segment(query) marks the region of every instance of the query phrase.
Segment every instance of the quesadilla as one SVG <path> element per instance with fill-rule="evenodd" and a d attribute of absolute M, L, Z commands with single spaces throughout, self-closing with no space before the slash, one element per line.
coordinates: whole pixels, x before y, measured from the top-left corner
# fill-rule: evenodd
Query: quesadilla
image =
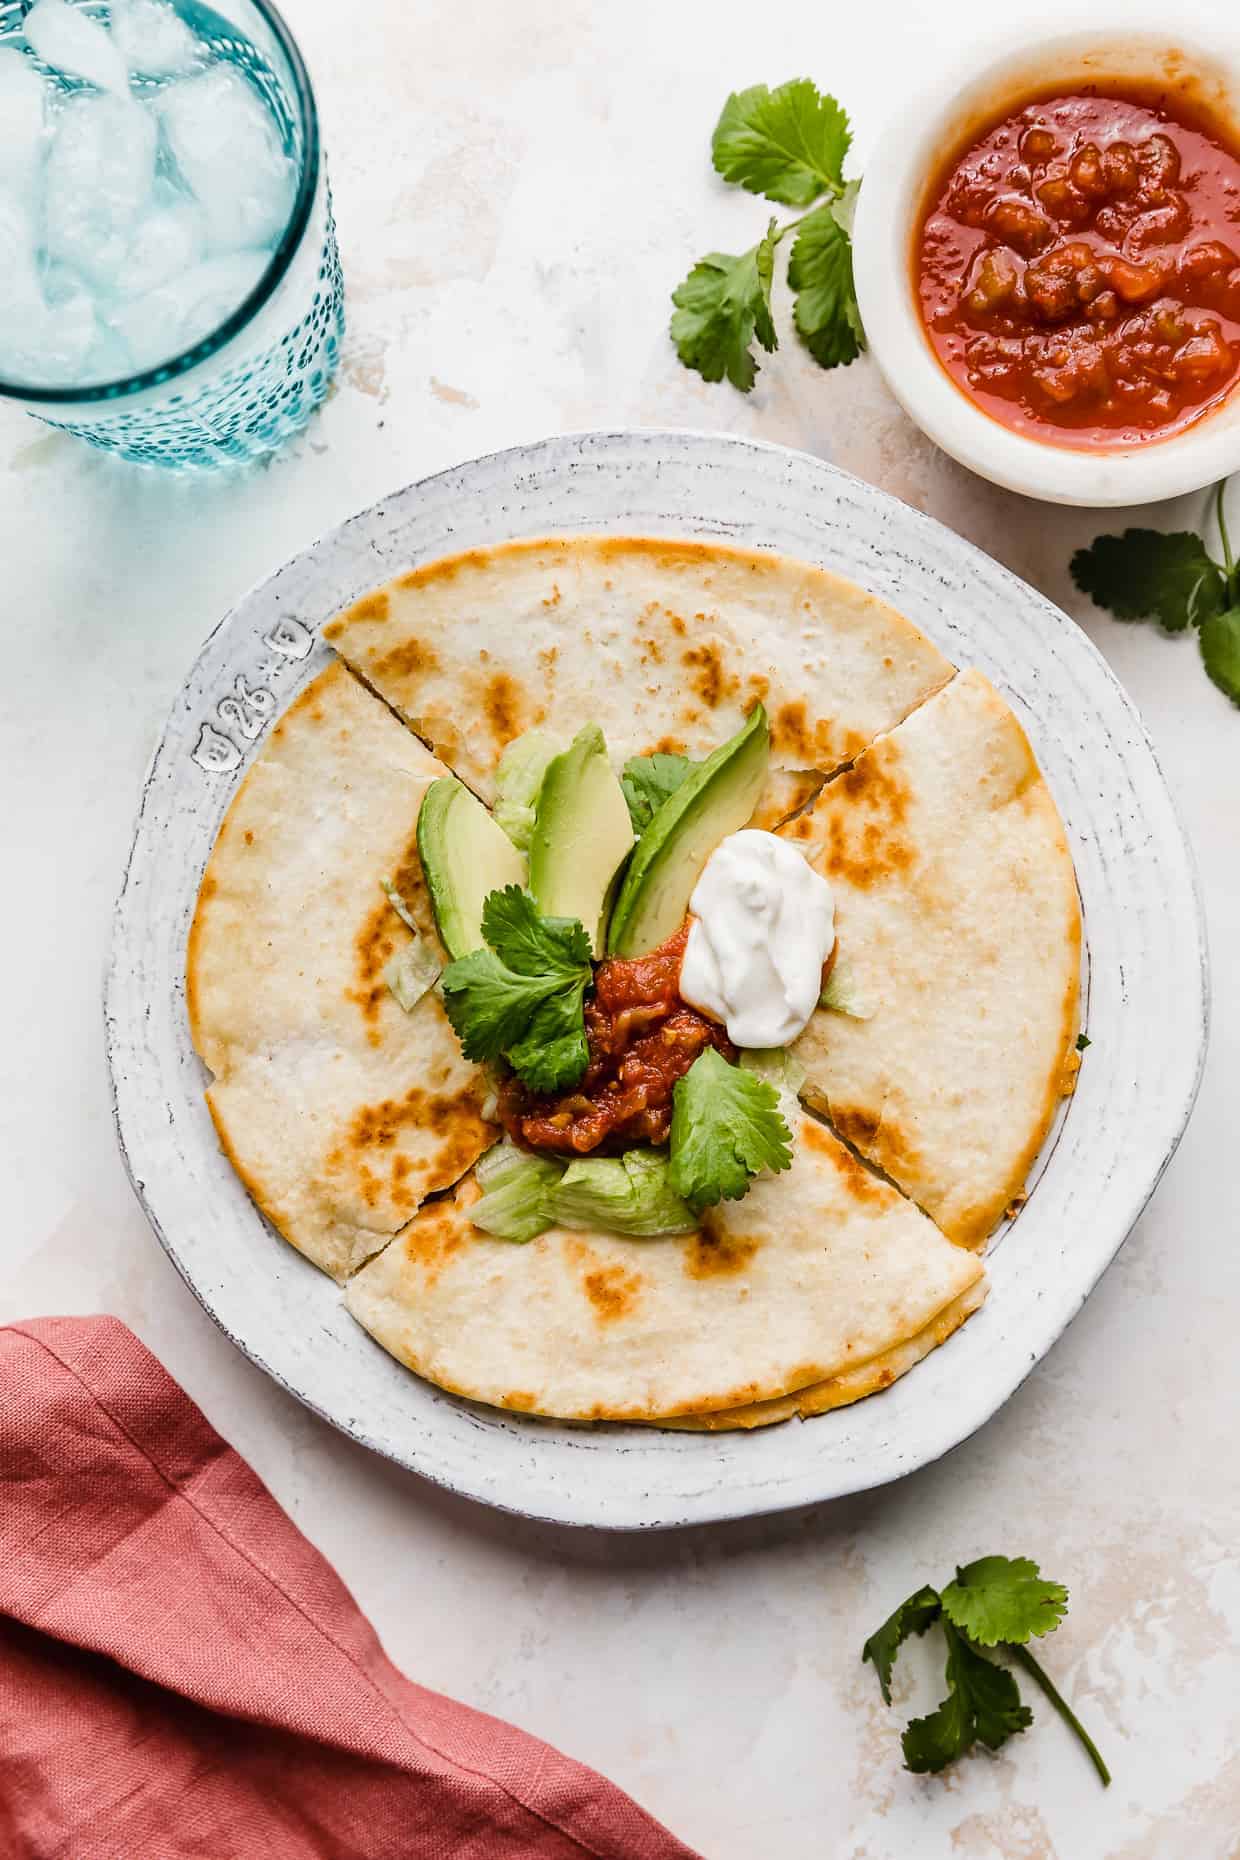
<path fill-rule="evenodd" d="M 979 1245 L 1015 1202 L 1074 1070 L 1081 921 L 1064 830 L 1017 720 L 979 673 L 959 672 L 892 608 L 820 568 L 700 542 L 570 536 L 503 545 L 424 565 L 357 603 L 324 630 L 341 655 L 275 725 L 226 816 L 203 879 L 188 950 L 187 1003 L 220 1141 L 261 1209 L 292 1244 L 344 1284 L 347 1309 L 400 1362 L 445 1389 L 516 1413 L 716 1431 L 820 1414 L 888 1387 L 978 1310 L 987 1292 Z"/>
<path fill-rule="evenodd" d="M 804 1113 L 795 1121 L 792 1168 L 757 1180 L 743 1200 L 711 1210 L 695 1232 L 636 1241 L 611 1234 L 550 1229 L 523 1246 L 492 1239 L 469 1220 L 479 1192 L 471 1177 L 451 1196 L 426 1205 L 389 1247 L 349 1280 L 345 1304 L 382 1346 L 419 1374 L 447 1389 L 502 1408 L 579 1420 L 644 1420 L 733 1410 L 740 1426 L 756 1425 L 751 1406 L 848 1376 L 881 1387 L 917 1359 L 917 1341 L 946 1313 L 948 1329 L 961 1320 L 970 1293 L 980 1303 L 984 1271 L 976 1256 L 951 1244 L 907 1199 L 867 1170 L 815 1119 Z M 864 1366 L 885 1359 L 871 1377 Z"/>
<path fill-rule="evenodd" d="M 811 797 L 821 773 L 837 768 L 947 681 L 953 668 L 921 633 L 886 603 L 824 570 L 776 556 L 709 543 L 570 535 L 508 544 L 432 561 L 362 599 L 326 627 L 325 637 L 479 797 L 494 800 L 496 765 L 507 744 L 534 725 L 570 737 L 586 716 L 599 723 L 616 764 L 653 749 L 703 757 L 736 730 L 757 700 L 772 719 L 771 793 L 758 810 L 755 824 L 769 826 Z"/>
<path fill-rule="evenodd" d="M 824 786 L 814 806 L 783 829 L 830 881 L 836 898 L 837 970 L 854 1012 L 819 1009 L 792 1049 L 807 1075 L 802 1091 L 845 1138 L 929 1213 L 948 1236 L 963 1245 L 980 1245 L 1019 1196 L 1061 1099 L 1075 1081 L 1081 937 L 1079 900 L 1062 822 L 1018 721 L 981 673 L 968 670 L 863 753 L 849 771 Z"/>
<path fill-rule="evenodd" d="M 214 1079 L 206 1095 L 222 1144 L 260 1208 L 290 1242 L 326 1271 L 340 1278 L 386 1242 L 428 1194 L 452 1185 L 499 1133 L 482 1116 L 488 1088 L 479 1068 L 465 1061 L 436 994 L 428 989 L 406 1013 L 385 981 L 386 968 L 414 943 L 415 934 L 380 887 L 387 878 L 437 968 L 447 960 L 438 941 L 416 847 L 416 824 L 423 795 L 447 771 L 342 665 L 335 664 L 311 683 L 276 725 L 226 815 L 202 881 L 187 954 L 187 994 L 192 1038 Z"/>

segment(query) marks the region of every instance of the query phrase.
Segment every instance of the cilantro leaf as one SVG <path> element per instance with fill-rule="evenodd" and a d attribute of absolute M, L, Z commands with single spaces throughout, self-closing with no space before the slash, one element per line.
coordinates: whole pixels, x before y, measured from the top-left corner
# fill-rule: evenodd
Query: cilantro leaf
<path fill-rule="evenodd" d="M 525 1035 L 508 1049 L 507 1056 L 515 1071 L 531 1089 L 537 1092 L 554 1092 L 579 1080 L 587 1067 L 589 1054 L 581 1013 L 581 994 L 562 993 L 550 997 L 535 1010 L 529 1021 Z"/>
<path fill-rule="evenodd" d="M 785 205 L 807 207 L 825 191 L 836 193 L 842 189 L 842 166 L 851 138 L 847 115 L 833 97 L 821 95 L 811 79 L 793 79 L 770 91 L 764 83 L 729 95 L 711 140 L 715 170 L 726 180 Z"/>
<path fill-rule="evenodd" d="M 664 752 L 631 758 L 624 766 L 620 783 L 628 805 L 634 830 L 640 834 L 661 806 L 682 784 L 697 764 L 684 756 Z"/>
<path fill-rule="evenodd" d="M 1105 1787 L 1111 1776 L 1095 1743 L 1027 1645 L 1030 1638 L 1054 1630 L 1067 1608 L 1067 1591 L 1059 1584 L 1043 1579 L 1032 1560 L 991 1556 L 958 1568 L 954 1580 L 939 1592 L 927 1585 L 908 1598 L 865 1644 L 861 1660 L 873 1663 L 885 1702 L 891 1703 L 890 1682 L 896 1655 L 909 1634 L 923 1634 L 938 1618 L 946 1639 L 948 1695 L 932 1713 L 909 1722 L 901 1738 L 907 1766 L 912 1772 L 938 1772 L 980 1740 L 993 1750 L 1032 1722 L 1031 1713 L 1021 1702 L 1015 1674 L 989 1660 L 978 1645 L 997 1646 L 1031 1676 L 1081 1744 Z"/>
<path fill-rule="evenodd" d="M 516 884 L 491 892 L 484 901 L 481 923 L 484 939 L 514 972 L 528 977 L 556 973 L 571 979 L 583 965 L 588 969 L 591 958 L 590 940 L 582 924 L 576 919 L 541 916 L 532 897 Z"/>
<path fill-rule="evenodd" d="M 584 1030 L 583 998 L 592 975 L 589 938 L 578 920 L 542 916 L 530 895 L 515 884 L 489 894 L 483 906 L 482 931 L 490 947 L 475 951 L 447 965 L 440 980 L 445 1010 L 467 1058 L 478 1062 L 506 1055 L 518 1074 L 536 1091 L 553 1091 L 575 1083 L 586 1068 L 588 1051 Z"/>
<path fill-rule="evenodd" d="M 891 1679 L 896 1657 L 903 1642 L 912 1634 L 923 1635 L 940 1614 L 940 1596 L 927 1584 L 905 1600 L 873 1635 L 865 1642 L 862 1653 L 862 1663 L 871 1662 L 877 1674 L 884 1702 L 891 1705 Z"/>
<path fill-rule="evenodd" d="M 681 361 L 713 383 L 725 377 L 743 393 L 751 390 L 758 369 L 750 347 L 755 337 L 766 352 L 774 351 L 779 344 L 771 315 L 770 298 L 774 264 L 774 243 L 769 232 L 758 244 L 739 256 L 716 252 L 701 258 L 674 293 L 670 333 Z"/>
<path fill-rule="evenodd" d="M 983 1656 L 947 1620 L 943 1621 L 948 1650 L 946 1672 L 948 1695 L 933 1713 L 911 1721 L 903 1734 L 902 1743 L 907 1767 L 915 1773 L 938 1772 L 979 1740 L 993 1750 L 999 1748 L 1008 1737 L 1029 1727 L 1033 1714 L 1021 1703 L 1015 1677 Z"/>
<path fill-rule="evenodd" d="M 797 331 L 817 362 L 825 369 L 852 362 L 866 345 L 854 288 L 851 240 L 831 205 L 822 205 L 801 222 L 793 245 L 787 280 L 795 294 L 794 318 Z"/>
<path fill-rule="evenodd" d="M 1069 570 L 1078 588 L 1120 620 L 1154 618 L 1166 631 L 1179 632 L 1191 624 L 1199 625 L 1225 607 L 1226 578 L 1197 535 L 1190 532 L 1165 533 L 1132 527 L 1119 535 L 1104 535 L 1073 555 Z"/>
<path fill-rule="evenodd" d="M 1234 703 L 1240 706 L 1240 607 L 1230 607 L 1224 611 L 1210 615 L 1200 622 L 1198 637 L 1203 664 L 1210 679 Z"/>
<path fill-rule="evenodd" d="M 1076 1042 L 1076 1050 L 1082 1053 L 1092 1045 L 1091 1039 L 1082 1031 L 1078 1036 Z"/>
<path fill-rule="evenodd" d="M 1022 1643 L 1053 1630 L 1067 1610 L 1068 1592 L 1061 1584 L 1042 1578 L 1036 1563 L 1029 1559 L 988 1556 L 957 1569 L 955 1578 L 942 1592 L 943 1614 L 979 1645 L 990 1647 L 1000 1642 Z"/>
<path fill-rule="evenodd" d="M 723 1199 L 740 1199 L 748 1189 L 750 1177 L 765 1167 L 778 1172 L 791 1166 L 791 1134 L 780 1112 L 777 1090 L 752 1072 L 730 1065 L 715 1048 L 708 1046 L 674 1087 L 669 1176 L 673 1189 L 698 1213 Z"/>

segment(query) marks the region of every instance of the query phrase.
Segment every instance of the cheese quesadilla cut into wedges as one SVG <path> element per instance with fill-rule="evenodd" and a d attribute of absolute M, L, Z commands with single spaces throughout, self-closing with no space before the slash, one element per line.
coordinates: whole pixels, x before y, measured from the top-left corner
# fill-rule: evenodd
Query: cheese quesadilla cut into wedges
<path fill-rule="evenodd" d="M 499 1134 L 481 1115 L 489 1090 L 480 1069 L 465 1061 L 436 994 L 428 989 L 406 1013 L 384 979 L 389 964 L 414 948 L 414 936 L 379 885 L 388 878 L 414 920 L 424 955 L 444 964 L 416 850 L 415 829 L 423 795 L 445 769 L 341 664 L 316 678 L 276 724 L 225 818 L 202 880 L 187 952 L 187 995 L 193 1043 L 215 1078 L 206 1095 L 223 1146 L 259 1206 L 285 1237 L 324 1270 L 340 1278 L 384 1244 L 429 1193 L 452 1186 Z"/>
<path fill-rule="evenodd" d="M 859 1006 L 856 1015 L 820 1008 L 792 1049 L 808 1075 L 801 1095 L 829 1117 L 836 1130 L 931 1215 L 951 1240 L 979 1246 L 1020 1194 L 1062 1097 L 1074 1084 L 1081 938 L 1080 904 L 1062 822 L 1017 719 L 980 672 L 965 671 L 824 787 L 815 805 L 783 829 L 829 879 L 835 891 L 838 944 L 834 979 Z"/>
<path fill-rule="evenodd" d="M 533 725 L 570 738 L 586 717 L 601 725 L 614 763 L 657 749 L 702 758 L 735 733 L 757 700 L 765 704 L 772 730 L 771 788 L 757 809 L 756 824 L 771 827 L 813 794 L 812 770 L 833 771 L 945 683 L 954 668 L 912 624 L 885 603 L 832 573 L 781 557 L 708 543 L 582 535 L 512 543 L 431 562 L 369 595 L 328 625 L 324 636 L 483 800 L 493 800 L 496 763 L 508 742 Z"/>
<path fill-rule="evenodd" d="M 884 1385 L 930 1347 L 935 1319 L 952 1311 L 951 1330 L 984 1284 L 980 1259 L 950 1243 L 913 1204 L 864 1167 L 816 1118 L 796 1115 L 791 1169 L 756 1179 L 743 1200 L 710 1210 L 697 1233 L 638 1240 L 552 1228 L 524 1246 L 496 1240 L 472 1226 L 468 1213 L 479 1192 L 471 1176 L 453 1195 L 427 1204 L 399 1236 L 349 1280 L 347 1308 L 385 1348 L 415 1372 L 449 1390 L 503 1408 L 570 1419 L 630 1421 L 738 1410 L 847 1375 L 886 1354 L 873 1386 Z"/>

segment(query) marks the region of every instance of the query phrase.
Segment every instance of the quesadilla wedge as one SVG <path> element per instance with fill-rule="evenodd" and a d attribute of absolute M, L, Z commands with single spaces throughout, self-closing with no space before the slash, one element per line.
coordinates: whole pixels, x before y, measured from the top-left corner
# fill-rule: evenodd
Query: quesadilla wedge
<path fill-rule="evenodd" d="M 794 1418 L 807 1419 L 852 1404 L 886 1388 L 947 1340 L 984 1301 L 988 1288 L 985 1278 L 979 1278 L 939 1311 L 920 1332 L 869 1359 L 824 1380 L 781 1397 L 687 1417 L 663 1417 L 657 1424 L 666 1428 L 694 1432 L 748 1431 Z"/>
<path fill-rule="evenodd" d="M 953 668 L 910 622 L 876 597 L 826 571 L 780 557 L 703 542 L 567 535 L 480 549 L 426 564 L 364 598 L 328 625 L 324 636 L 477 795 L 494 800 L 496 765 L 507 744 L 534 725 L 569 738 L 586 716 L 600 724 L 616 764 L 654 749 L 702 757 L 735 732 L 756 700 L 765 704 L 772 726 L 771 783 L 754 823 L 771 827 L 811 796 L 820 773 L 837 768 L 947 681 Z"/>
<path fill-rule="evenodd" d="M 288 1241 L 326 1271 L 340 1278 L 386 1242 L 428 1194 L 454 1184 L 499 1133 L 481 1116 L 488 1088 L 479 1069 L 464 1059 L 435 992 L 429 988 L 405 1012 L 384 976 L 415 945 L 415 933 L 379 886 L 388 877 L 434 970 L 446 961 L 429 907 L 414 838 L 419 808 L 429 785 L 446 773 L 413 734 L 337 663 L 312 682 L 278 722 L 229 809 L 203 876 L 187 952 L 187 996 L 193 1044 L 215 1078 L 206 1095 L 222 1144 L 258 1205 Z"/>
<path fill-rule="evenodd" d="M 944 1313 L 950 1329 L 980 1300 L 984 1269 L 974 1254 L 950 1244 L 915 1206 L 861 1165 L 814 1117 L 802 1113 L 795 1122 L 792 1168 L 757 1180 L 743 1201 L 710 1210 L 696 1232 L 634 1241 L 611 1234 L 550 1229 L 522 1246 L 493 1239 L 470 1224 L 479 1191 L 471 1176 L 452 1195 L 427 1204 L 390 1245 L 349 1280 L 346 1307 L 382 1346 L 421 1376 L 451 1391 L 498 1407 L 567 1419 L 638 1421 L 736 1410 L 741 1426 L 754 1425 L 751 1406 L 848 1375 L 886 1357 L 872 1384 L 882 1386 L 923 1354 L 916 1344 Z"/>
<path fill-rule="evenodd" d="M 852 769 L 825 785 L 813 807 L 783 829 L 829 880 L 836 896 L 837 976 L 852 997 L 853 1013 L 820 1007 L 792 1049 L 807 1075 L 801 1094 L 828 1116 L 838 1132 L 930 1214 L 950 1239 L 980 1245 L 1020 1194 L 1062 1097 L 1075 1082 L 1081 931 L 1079 900 L 1063 825 L 1018 721 L 980 672 L 966 671 L 858 757 Z"/>

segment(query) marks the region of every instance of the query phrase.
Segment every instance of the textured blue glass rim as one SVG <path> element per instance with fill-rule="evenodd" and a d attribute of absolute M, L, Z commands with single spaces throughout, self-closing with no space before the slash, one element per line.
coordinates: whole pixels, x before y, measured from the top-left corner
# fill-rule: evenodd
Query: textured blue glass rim
<path fill-rule="evenodd" d="M 321 156 L 317 109 L 309 76 L 295 39 L 272 0 L 248 0 L 271 31 L 289 65 L 303 131 L 303 154 L 299 183 L 290 219 L 263 275 L 248 296 L 212 334 L 164 363 L 132 376 L 80 386 L 54 387 L 15 383 L 0 376 L 0 397 L 44 405 L 79 405 L 115 401 L 172 382 L 219 351 L 257 315 L 281 283 L 305 233 L 317 190 Z"/>

